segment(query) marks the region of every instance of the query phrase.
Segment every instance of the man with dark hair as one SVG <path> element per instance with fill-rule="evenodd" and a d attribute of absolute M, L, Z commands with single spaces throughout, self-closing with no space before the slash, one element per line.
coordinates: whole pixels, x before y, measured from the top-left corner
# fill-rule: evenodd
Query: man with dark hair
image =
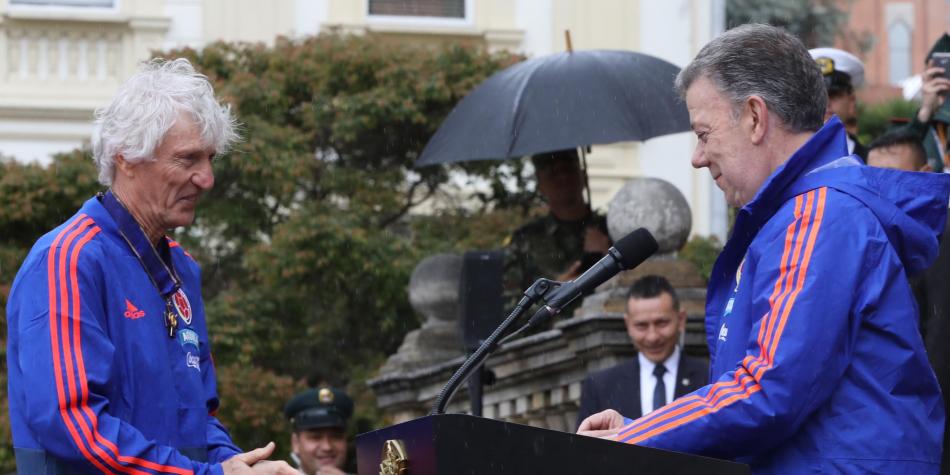
<path fill-rule="evenodd" d="M 926 153 L 917 134 L 904 128 L 899 128 L 884 134 L 873 141 L 868 148 L 868 165 L 883 168 L 887 168 L 908 171 L 932 171 L 931 167 L 927 162 Z"/>
<path fill-rule="evenodd" d="M 579 159 L 576 150 L 563 150 L 532 156 L 537 181 L 537 188 L 550 212 L 518 228 L 507 242 L 504 269 L 504 284 L 506 295 L 516 302 L 523 291 L 539 278 L 545 278 L 561 281 L 574 279 L 605 254 L 611 243 L 607 233 L 606 220 L 603 216 L 592 211 L 589 205 L 584 201 L 585 171 L 580 168 Z"/>
<path fill-rule="evenodd" d="M 629 417 L 636 418 L 662 406 L 669 402 L 706 384 L 708 367 L 705 361 L 682 354 L 679 343 L 685 329 L 686 313 L 681 307 L 675 291 L 665 277 L 650 275 L 638 279 L 629 290 L 625 307 L 624 320 L 627 332 L 638 352 L 637 356 L 610 368 L 591 374 L 583 383 L 577 425 L 590 415 L 605 409 L 616 409 Z"/>
<path fill-rule="evenodd" d="M 823 47 L 809 50 L 810 55 L 815 59 L 821 69 L 827 92 L 828 99 L 825 117 L 826 121 L 834 115 L 838 117 L 844 124 L 848 134 L 847 140 L 848 152 L 860 156 L 863 160 L 867 160 L 868 149 L 859 142 L 857 138 L 858 121 L 857 116 L 857 98 L 854 90 L 861 86 L 864 80 L 864 65 L 859 59 L 850 53 L 836 48 Z"/>
<path fill-rule="evenodd" d="M 916 306 L 907 277 L 922 272 L 934 259 L 947 216 L 950 177 L 939 174 L 902 172 L 865 166 L 847 151 L 845 126 L 834 117 L 826 123 L 822 73 L 799 39 L 779 28 L 766 25 L 743 25 L 714 38 L 677 76 L 676 87 L 684 97 L 698 142 L 691 165 L 707 169 L 730 203 L 739 208 L 732 233 L 712 271 L 707 293 L 706 320 L 712 383 L 632 422 L 611 409 L 592 416 L 581 423 L 580 432 L 628 443 L 745 462 L 756 473 L 936 473 L 939 469 L 944 413 L 939 387 L 929 364 L 918 327 Z"/>

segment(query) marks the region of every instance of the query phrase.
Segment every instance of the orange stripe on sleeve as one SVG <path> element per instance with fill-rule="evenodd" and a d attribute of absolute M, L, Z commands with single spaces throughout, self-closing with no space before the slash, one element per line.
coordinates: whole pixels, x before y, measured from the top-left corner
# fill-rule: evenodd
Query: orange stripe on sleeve
<path fill-rule="evenodd" d="M 70 234 L 64 244 L 57 267 L 60 286 L 61 307 L 60 318 L 63 337 L 62 344 L 66 369 L 65 373 L 69 389 L 68 400 L 69 410 L 80 429 L 83 440 L 107 465 L 120 472 L 138 475 L 149 475 L 148 473 L 122 466 L 92 441 L 93 436 L 89 426 L 83 417 L 78 406 L 77 386 L 74 377 L 72 346 L 69 336 L 69 321 L 73 321 L 73 338 L 77 338 L 74 332 L 78 330 L 79 320 L 77 311 L 79 304 L 77 293 L 76 274 L 70 273 L 71 289 L 67 289 L 67 269 L 75 266 L 74 260 L 80 249 L 100 230 L 96 225 L 91 228 L 83 231 L 84 235 L 72 250 L 72 255 L 68 266 L 67 257 L 72 243 L 76 237 L 78 230 Z M 69 290 L 73 290 L 72 311 L 69 306 L 70 297 Z"/>
<path fill-rule="evenodd" d="M 792 293 L 796 275 L 799 271 L 799 264 L 802 251 L 812 224 L 811 217 L 811 209 L 813 205 L 815 192 L 811 191 L 807 193 L 803 212 L 796 207 L 796 215 L 802 219 L 802 225 L 798 233 L 794 236 L 795 246 L 788 268 L 783 260 L 780 275 L 780 279 L 784 275 L 785 281 L 784 285 L 785 290 L 778 298 L 778 306 L 770 301 L 770 314 L 761 326 L 766 327 L 764 344 L 760 340 L 760 347 L 764 347 L 764 351 L 760 352 L 758 361 L 749 367 L 751 372 L 756 375 L 757 380 L 764 371 L 764 368 L 770 368 L 773 362 L 771 356 L 775 354 L 771 348 L 774 344 L 774 330 L 781 314 L 782 308 L 786 306 L 788 297 Z"/>
<path fill-rule="evenodd" d="M 803 212 L 801 208 L 801 196 L 796 197 L 795 217 L 802 219 L 803 225 L 795 232 L 795 221 L 788 226 L 779 277 L 769 301 L 772 309 L 761 324 L 757 340 L 760 351 L 759 357 L 745 356 L 732 381 L 715 383 L 705 397 L 690 396 L 652 413 L 619 433 L 617 439 L 634 436 L 623 442 L 634 444 L 676 428 L 708 414 L 713 413 L 739 400 L 747 398 L 762 389 L 759 382 L 766 371 L 774 365 L 774 356 L 792 308 L 804 284 L 807 270 L 822 221 L 827 188 L 820 188 L 816 200 L 814 191 L 808 193 Z M 801 262 L 801 266 L 793 265 L 791 274 L 786 262 L 791 241 L 796 242 L 791 263 Z M 811 211 L 817 201 L 815 217 L 811 218 Z M 794 288 L 780 283 L 784 282 L 794 282 Z M 785 291 L 776 296 L 776 291 L 783 287 Z M 754 365 L 758 369 L 750 371 Z M 774 329 L 775 335 L 770 337 Z"/>
<path fill-rule="evenodd" d="M 170 467 L 134 457 L 122 456 L 113 442 L 101 435 L 98 430 L 98 421 L 94 412 L 88 405 L 88 387 L 81 345 L 81 305 L 78 281 L 78 261 L 81 250 L 100 231 L 99 227 L 94 227 L 85 233 L 72 250 L 68 267 L 65 261 L 65 250 L 68 249 L 75 235 L 71 234 L 64 246 L 64 251 L 60 256 L 58 272 L 60 279 L 63 311 L 61 317 L 64 337 L 63 342 L 63 350 L 65 355 L 67 380 L 70 391 L 70 410 L 80 427 L 84 440 L 100 458 L 117 471 L 137 475 L 149 475 L 149 473 L 127 466 L 120 465 L 116 459 L 127 465 L 132 464 L 162 473 L 171 473 L 179 475 L 192 475 L 193 471 L 176 467 Z M 79 378 L 79 398 L 76 393 L 76 383 L 74 379 L 72 346 L 76 348 L 75 356 L 77 371 Z M 66 282 L 70 283 L 72 311 L 66 305 Z M 71 316 L 73 324 L 72 343 L 67 336 L 68 322 Z M 107 447 L 112 452 L 111 456 L 105 452 L 99 444 Z M 69 271 L 69 282 L 65 277 L 67 266 Z M 113 473 L 104 468 L 96 464 L 105 473 Z M 83 414 L 90 418 L 87 424 Z"/>
<path fill-rule="evenodd" d="M 71 232 L 90 226 L 93 222 L 84 215 L 80 214 L 57 234 L 48 252 L 47 261 L 50 331 L 54 376 L 60 415 L 66 426 L 71 438 L 83 456 L 85 458 L 103 473 L 112 474 L 114 473 L 104 466 L 95 456 L 91 454 L 82 440 L 69 414 L 64 385 L 60 349 L 59 323 L 57 319 L 59 302 L 57 296 L 56 259 L 62 238 Z"/>

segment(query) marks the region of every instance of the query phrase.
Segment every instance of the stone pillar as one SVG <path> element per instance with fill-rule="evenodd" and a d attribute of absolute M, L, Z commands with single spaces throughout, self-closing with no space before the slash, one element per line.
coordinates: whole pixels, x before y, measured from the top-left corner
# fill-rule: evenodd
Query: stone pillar
<path fill-rule="evenodd" d="M 378 394 L 378 403 L 384 407 L 391 406 L 390 412 L 397 421 L 408 420 L 425 414 L 425 408 L 416 403 L 415 387 L 411 384 L 404 384 L 413 372 L 455 359 L 463 354 L 461 339 L 457 318 L 462 257 L 451 254 L 440 254 L 427 257 L 418 264 L 410 277 L 409 292 L 410 305 L 424 318 L 423 326 L 407 334 L 397 352 L 391 356 L 380 370 L 380 376 L 373 381 L 390 383 L 390 388 L 399 390 L 386 394 Z"/>

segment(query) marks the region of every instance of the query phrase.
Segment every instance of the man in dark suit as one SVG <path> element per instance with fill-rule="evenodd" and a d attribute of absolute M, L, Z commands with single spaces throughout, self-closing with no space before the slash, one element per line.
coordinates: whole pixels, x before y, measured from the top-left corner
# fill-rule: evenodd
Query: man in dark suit
<path fill-rule="evenodd" d="M 678 344 L 685 328 L 686 314 L 681 308 L 674 289 L 663 276 L 645 276 L 634 283 L 628 293 L 624 317 L 627 332 L 638 351 L 637 357 L 607 369 L 592 374 L 584 381 L 577 421 L 578 425 L 588 416 L 606 409 L 615 409 L 627 417 L 635 419 L 679 397 L 705 385 L 708 377 L 708 365 L 704 360 L 683 355 Z"/>

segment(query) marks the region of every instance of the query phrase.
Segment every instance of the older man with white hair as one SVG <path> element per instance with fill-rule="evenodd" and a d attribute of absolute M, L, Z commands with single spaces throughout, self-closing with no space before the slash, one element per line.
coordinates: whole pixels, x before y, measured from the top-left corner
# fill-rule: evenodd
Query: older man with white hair
<path fill-rule="evenodd" d="M 7 303 L 8 337 L 9 402 L 14 449 L 20 473 L 64 474 L 68 473 L 295 474 L 287 463 L 266 461 L 273 444 L 243 454 L 214 415 L 219 405 L 200 288 L 200 269 L 187 252 L 165 234 L 168 230 L 192 223 L 198 199 L 214 185 L 212 161 L 238 138 L 235 121 L 228 108 L 218 103 L 208 79 L 195 71 L 187 60 L 152 61 L 122 86 L 110 105 L 97 111 L 92 143 L 101 183 L 111 189 L 88 200 L 76 214 L 37 241 L 17 274 Z"/>

